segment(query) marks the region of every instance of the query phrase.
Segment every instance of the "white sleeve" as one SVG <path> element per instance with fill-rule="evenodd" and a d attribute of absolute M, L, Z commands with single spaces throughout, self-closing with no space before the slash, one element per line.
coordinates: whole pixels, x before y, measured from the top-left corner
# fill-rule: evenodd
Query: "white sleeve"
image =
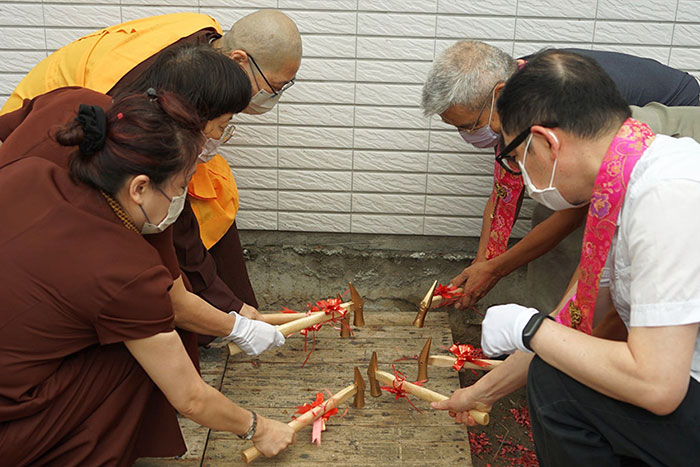
<path fill-rule="evenodd" d="M 652 326 L 679 325 L 700 322 L 700 182 L 683 179 L 675 179 L 662 182 L 643 193 L 635 203 L 625 233 L 629 250 L 630 266 L 629 276 L 630 284 L 631 326 Z"/>

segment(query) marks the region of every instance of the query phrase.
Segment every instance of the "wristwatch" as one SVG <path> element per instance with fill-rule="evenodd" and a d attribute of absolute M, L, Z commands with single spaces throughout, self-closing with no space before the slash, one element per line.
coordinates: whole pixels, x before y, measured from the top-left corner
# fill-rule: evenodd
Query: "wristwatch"
<path fill-rule="evenodd" d="M 554 321 L 554 319 L 550 315 L 546 314 L 540 312 L 533 315 L 527 323 L 523 329 L 522 334 L 522 340 L 524 345 L 528 350 L 532 351 L 530 344 L 530 342 L 541 325 L 543 320 L 547 318 Z"/>
<path fill-rule="evenodd" d="M 257 425 L 257 416 L 255 412 L 254 411 L 250 411 L 252 415 L 252 421 L 250 426 L 248 430 L 243 434 L 237 435 L 240 439 L 247 440 L 251 440 L 254 435 L 256 431 Z"/>

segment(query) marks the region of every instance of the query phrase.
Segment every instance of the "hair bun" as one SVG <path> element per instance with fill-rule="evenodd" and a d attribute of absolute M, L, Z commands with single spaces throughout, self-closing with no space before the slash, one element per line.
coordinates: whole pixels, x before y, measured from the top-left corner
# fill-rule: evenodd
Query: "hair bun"
<path fill-rule="evenodd" d="M 107 120 L 104 111 L 101 107 L 92 105 L 81 104 L 76 118 L 83 130 L 84 134 L 83 140 L 79 146 L 80 152 L 89 157 L 104 147 L 105 140 L 107 135 Z"/>

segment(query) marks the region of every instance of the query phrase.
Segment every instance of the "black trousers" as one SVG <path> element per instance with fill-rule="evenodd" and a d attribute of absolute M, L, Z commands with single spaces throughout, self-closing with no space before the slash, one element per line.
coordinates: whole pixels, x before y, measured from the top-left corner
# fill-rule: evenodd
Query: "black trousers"
<path fill-rule="evenodd" d="M 612 399 L 572 379 L 535 356 L 529 370 L 527 387 L 530 416 L 537 455 L 541 466 L 594 467 L 621 466 L 691 466 L 700 465 L 700 383 L 691 378 L 687 394 L 680 406 L 672 413 L 666 416 L 658 416 L 641 408 Z"/>

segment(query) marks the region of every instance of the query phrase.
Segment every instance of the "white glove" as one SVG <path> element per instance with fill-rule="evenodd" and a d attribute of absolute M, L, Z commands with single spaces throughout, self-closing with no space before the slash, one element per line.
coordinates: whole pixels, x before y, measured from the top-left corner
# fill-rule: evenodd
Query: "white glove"
<path fill-rule="evenodd" d="M 529 308 L 515 304 L 493 306 L 488 309 L 482 324 L 482 329 L 481 346 L 485 355 L 492 357 L 513 353 L 515 350 L 519 350 L 532 353 L 524 344 L 522 338 L 523 330 L 531 317 L 540 312 L 533 308 Z"/>
<path fill-rule="evenodd" d="M 272 347 L 277 347 L 285 344 L 285 338 L 274 326 L 262 321 L 252 320 L 232 311 L 230 314 L 236 314 L 236 320 L 232 332 L 224 339 L 232 342 L 239 346 L 242 351 L 251 356 L 256 356 Z"/>

